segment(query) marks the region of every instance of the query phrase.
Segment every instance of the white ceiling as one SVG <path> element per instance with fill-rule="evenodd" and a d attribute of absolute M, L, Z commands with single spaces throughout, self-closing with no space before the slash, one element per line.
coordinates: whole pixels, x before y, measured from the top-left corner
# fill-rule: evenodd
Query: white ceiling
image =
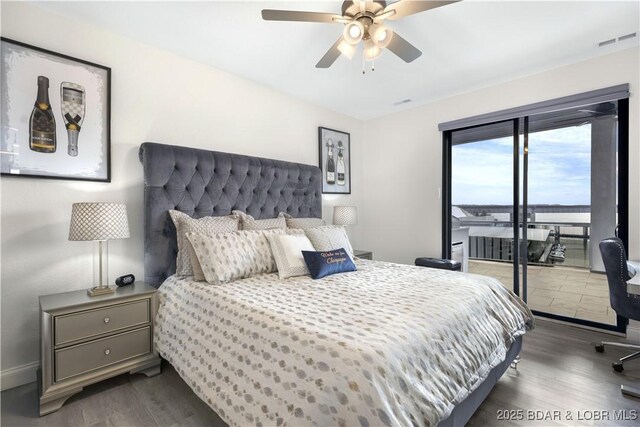
<path fill-rule="evenodd" d="M 342 32 L 342 24 L 264 22 L 259 12 L 265 8 L 330 12 L 339 14 L 341 1 L 120 2 L 48 2 L 39 4 L 44 7 L 247 78 L 293 96 L 359 119 L 369 119 L 453 95 L 638 45 L 639 37 L 599 48 L 597 42 L 638 31 L 640 27 L 640 5 L 639 1 L 478 1 L 469 0 L 386 23 L 423 51 L 423 56 L 408 65 L 388 51 L 376 62 L 376 70 L 362 75 L 362 63 L 357 54 L 352 61 L 341 56 L 330 69 L 316 69 L 315 65 Z M 395 107 L 393 103 L 408 98 L 412 99 L 411 103 Z"/>

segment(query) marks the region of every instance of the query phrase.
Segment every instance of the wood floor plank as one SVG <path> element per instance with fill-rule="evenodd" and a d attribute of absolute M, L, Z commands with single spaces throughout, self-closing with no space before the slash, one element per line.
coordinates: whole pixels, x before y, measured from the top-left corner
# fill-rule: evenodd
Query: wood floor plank
<path fill-rule="evenodd" d="M 579 410 L 583 415 L 600 411 L 625 411 L 628 416 L 635 409 L 640 418 L 640 399 L 623 396 L 620 392 L 620 384 L 640 387 L 640 359 L 628 363 L 622 373 L 613 372 L 610 363 L 629 352 L 619 349 L 607 348 L 605 353 L 596 353 L 591 343 L 603 340 L 616 342 L 622 339 L 611 335 L 551 322 L 539 321 L 537 328 L 525 336 L 520 363 L 517 370 L 508 370 L 470 421 L 469 426 L 607 426 L 638 427 L 640 420 L 614 420 L 596 421 L 588 419 L 576 419 Z M 70 399 L 59 411 L 44 417 L 38 417 L 37 394 L 35 383 L 2 392 L 1 413 L 2 426 L 53 427 L 81 426 L 98 427 L 127 426 L 224 427 L 225 423 L 202 401 L 196 396 L 170 365 L 163 363 L 162 374 L 151 378 L 141 375 L 124 375 L 90 386 Z M 534 419 L 512 419 L 498 420 L 498 413 L 505 410 L 522 411 L 526 415 L 532 410 Z M 554 420 L 535 420 L 536 410 L 545 415 L 548 411 L 560 411 L 562 418 Z M 571 420 L 566 418 L 567 411 L 574 416 Z"/>

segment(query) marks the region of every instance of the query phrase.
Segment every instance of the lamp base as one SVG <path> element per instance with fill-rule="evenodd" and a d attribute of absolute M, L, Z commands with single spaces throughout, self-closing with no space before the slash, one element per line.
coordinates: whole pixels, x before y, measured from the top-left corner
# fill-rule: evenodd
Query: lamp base
<path fill-rule="evenodd" d="M 102 287 L 96 286 L 98 287 L 94 287 L 87 290 L 87 294 L 92 297 L 94 296 L 105 295 L 115 293 L 115 287 L 106 286 Z"/>

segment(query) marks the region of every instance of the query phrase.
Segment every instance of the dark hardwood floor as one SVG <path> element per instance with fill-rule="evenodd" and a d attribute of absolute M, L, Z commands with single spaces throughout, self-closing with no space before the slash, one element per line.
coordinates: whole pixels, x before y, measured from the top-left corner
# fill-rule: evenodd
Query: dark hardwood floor
<path fill-rule="evenodd" d="M 640 386 L 640 360 L 630 362 L 623 373 L 614 373 L 609 362 L 624 355 L 625 351 L 611 348 L 602 354 L 595 352 L 591 343 L 602 339 L 612 341 L 617 340 L 610 335 L 539 320 L 537 329 L 526 335 L 520 363 L 517 370 L 509 369 L 468 424 L 475 426 L 550 426 L 561 425 L 640 426 L 640 400 L 620 395 L 620 384 Z M 141 375 L 123 375 L 89 387 L 69 400 L 58 412 L 42 417 L 37 416 L 37 393 L 35 383 L 2 392 L 1 426 L 66 426 L 225 426 L 222 420 L 192 392 L 170 365 L 164 363 L 162 374 L 152 378 Z M 633 410 L 638 411 L 636 420 L 614 420 L 615 415 L 633 418 Z M 506 415 L 507 420 L 499 420 L 498 415 Z M 593 420 L 606 417 L 610 420 Z"/>

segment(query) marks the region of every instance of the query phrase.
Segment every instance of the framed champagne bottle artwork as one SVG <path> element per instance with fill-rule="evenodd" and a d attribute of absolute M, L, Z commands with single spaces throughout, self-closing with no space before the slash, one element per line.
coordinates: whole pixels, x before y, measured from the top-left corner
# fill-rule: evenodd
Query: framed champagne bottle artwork
<path fill-rule="evenodd" d="M 319 154 L 320 168 L 322 172 L 322 190 L 324 194 L 351 194 L 350 154 L 350 134 L 345 132 L 340 131 L 319 126 Z"/>
<path fill-rule="evenodd" d="M 2 37 L 0 41 L 0 169 L 3 176 L 29 177 L 110 182 L 110 91 L 111 69 L 107 67 Z"/>

